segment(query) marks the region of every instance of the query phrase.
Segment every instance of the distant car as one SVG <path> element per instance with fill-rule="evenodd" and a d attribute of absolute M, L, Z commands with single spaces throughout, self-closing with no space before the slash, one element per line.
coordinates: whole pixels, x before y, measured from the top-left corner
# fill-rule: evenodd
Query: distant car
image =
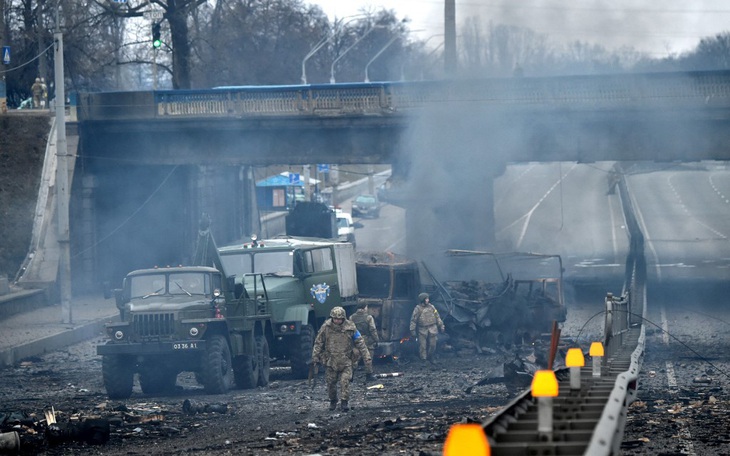
<path fill-rule="evenodd" d="M 352 216 L 379 218 L 380 207 L 378 200 L 374 195 L 358 195 L 352 203 Z"/>
<path fill-rule="evenodd" d="M 338 240 L 342 242 L 349 242 L 356 246 L 355 231 L 355 227 L 352 219 L 351 214 L 343 212 L 337 209 L 336 213 L 336 217 L 338 233 Z"/>

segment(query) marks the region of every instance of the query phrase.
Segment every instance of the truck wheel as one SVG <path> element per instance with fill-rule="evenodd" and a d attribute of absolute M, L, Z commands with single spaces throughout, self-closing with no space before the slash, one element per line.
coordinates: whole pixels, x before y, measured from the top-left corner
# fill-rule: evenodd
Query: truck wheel
<path fill-rule="evenodd" d="M 256 353 L 258 360 L 259 367 L 258 371 L 258 386 L 267 386 L 269 382 L 270 366 L 270 355 L 268 341 L 264 335 L 256 336 Z"/>
<path fill-rule="evenodd" d="M 140 370 L 139 376 L 139 380 L 142 391 L 146 394 L 151 395 L 170 393 L 174 391 L 177 377 L 177 372 L 167 367 L 159 367 L 149 366 Z"/>
<path fill-rule="evenodd" d="M 230 349 L 226 340 L 223 336 L 215 335 L 210 338 L 206 345 L 206 351 L 203 355 L 201 371 L 204 389 L 208 394 L 218 394 L 227 392 L 230 389 L 233 382 L 233 374 Z"/>
<path fill-rule="evenodd" d="M 102 375 L 105 388 L 110 399 L 126 399 L 130 397 L 132 393 L 134 376 L 134 364 L 132 359 L 123 356 L 111 355 L 105 355 L 102 359 Z"/>
<path fill-rule="evenodd" d="M 256 360 L 256 356 L 242 355 L 235 358 L 234 369 L 234 375 L 236 386 L 242 389 L 248 389 L 256 387 L 259 375 L 259 368 L 258 363 Z"/>
<path fill-rule="evenodd" d="M 304 325 L 301 329 L 299 336 L 295 338 L 292 344 L 290 356 L 291 366 L 293 376 L 297 379 L 303 379 L 308 377 L 309 368 L 308 363 L 311 358 L 313 348 L 314 330 L 311 325 Z"/>

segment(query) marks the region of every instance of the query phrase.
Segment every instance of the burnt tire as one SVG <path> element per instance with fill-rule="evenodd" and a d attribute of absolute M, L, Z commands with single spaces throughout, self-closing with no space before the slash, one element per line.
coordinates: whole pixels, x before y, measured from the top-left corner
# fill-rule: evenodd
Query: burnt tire
<path fill-rule="evenodd" d="M 305 325 L 301 327 L 300 334 L 293 339 L 290 354 L 291 369 L 294 378 L 299 379 L 304 379 L 308 377 L 309 368 L 309 364 L 312 354 L 314 338 L 314 328 L 310 325 Z"/>
<path fill-rule="evenodd" d="M 160 367 L 148 366 L 140 369 L 139 376 L 140 387 L 144 393 L 149 395 L 166 394 L 174 392 L 177 378 L 177 372 L 168 367 Z"/>
<path fill-rule="evenodd" d="M 130 397 L 132 393 L 134 377 L 134 364 L 133 359 L 127 357 L 116 355 L 104 355 L 102 358 L 102 375 L 105 388 L 110 399 L 126 399 Z"/>
<path fill-rule="evenodd" d="M 259 369 L 257 382 L 258 386 L 266 386 L 269 384 L 270 368 L 270 355 L 268 341 L 264 335 L 260 335 L 255 337 L 256 343 L 256 354 L 258 359 Z"/>
<path fill-rule="evenodd" d="M 201 364 L 201 379 L 206 393 L 211 394 L 220 394 L 229 391 L 233 383 L 233 373 L 231 355 L 230 349 L 226 340 L 223 336 L 215 335 L 210 338 L 206 344 L 206 350 L 202 357 Z"/>

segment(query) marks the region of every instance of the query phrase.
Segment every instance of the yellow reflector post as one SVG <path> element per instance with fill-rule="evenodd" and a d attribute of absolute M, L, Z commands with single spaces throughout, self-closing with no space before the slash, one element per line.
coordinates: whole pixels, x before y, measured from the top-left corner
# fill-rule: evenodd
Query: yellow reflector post
<path fill-rule="evenodd" d="M 580 348 L 570 348 L 566 355 L 565 362 L 567 367 L 582 367 L 585 365 L 585 361 L 584 356 Z"/>
<path fill-rule="evenodd" d="M 450 429 L 445 442 L 443 453 L 444 456 L 491 456 L 490 446 L 482 428 L 479 424 L 472 423 L 470 424 L 455 424 Z"/>
<path fill-rule="evenodd" d="M 592 358 L 592 377 L 601 377 L 601 360 L 604 355 L 604 348 L 601 342 L 593 342 L 590 347 L 589 353 Z"/>
<path fill-rule="evenodd" d="M 570 387 L 571 391 L 576 391 L 581 389 L 581 377 L 580 368 L 585 365 L 585 358 L 580 348 L 570 348 L 567 353 L 565 360 L 566 366 L 570 368 Z"/>
<path fill-rule="evenodd" d="M 552 370 L 538 370 L 533 377 L 531 388 L 533 397 L 556 397 L 558 394 L 558 383 L 555 375 Z"/>
<path fill-rule="evenodd" d="M 593 342 L 590 347 L 589 351 L 589 355 L 593 357 L 594 356 L 604 356 L 604 348 L 601 342 Z"/>

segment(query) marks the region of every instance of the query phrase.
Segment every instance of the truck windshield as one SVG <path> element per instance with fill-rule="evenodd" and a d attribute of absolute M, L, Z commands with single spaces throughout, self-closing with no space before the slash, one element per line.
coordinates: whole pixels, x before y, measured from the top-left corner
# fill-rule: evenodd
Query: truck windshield
<path fill-rule="evenodd" d="M 132 277 L 130 285 L 130 297 L 133 298 L 143 297 L 157 295 L 165 293 L 166 285 L 166 274 L 151 274 L 149 275 L 144 275 Z"/>
<path fill-rule="evenodd" d="M 175 295 L 185 295 L 189 296 L 210 294 L 210 286 L 206 274 L 198 272 L 188 272 L 184 273 L 158 274 L 136 276 L 131 279 L 130 290 L 131 299 L 140 297 L 145 298 L 160 295 L 167 293 Z M 165 285 L 169 276 L 169 284 Z"/>
<path fill-rule="evenodd" d="M 221 259 L 224 268 L 227 274 L 234 274 L 238 276 L 249 273 L 274 274 L 274 275 L 293 276 L 293 252 L 289 251 L 259 251 L 255 252 L 250 252 L 222 255 Z"/>
<path fill-rule="evenodd" d="M 338 217 L 337 220 L 337 224 L 338 228 L 349 228 L 350 225 L 347 218 L 341 217 L 343 218 Z"/>
<path fill-rule="evenodd" d="M 206 280 L 206 275 L 202 273 L 174 273 L 169 275 L 169 293 L 175 295 L 180 295 L 180 294 L 189 296 L 196 295 L 205 295 L 210 293 L 209 286 Z"/>

